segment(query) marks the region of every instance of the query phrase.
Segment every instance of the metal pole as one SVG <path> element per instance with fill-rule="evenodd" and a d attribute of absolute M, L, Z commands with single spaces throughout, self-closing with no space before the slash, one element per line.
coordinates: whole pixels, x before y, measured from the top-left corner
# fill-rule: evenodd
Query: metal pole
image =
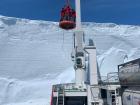
<path fill-rule="evenodd" d="M 76 12 L 76 29 L 74 33 L 74 40 L 75 46 L 74 44 L 75 48 L 74 46 L 75 54 L 75 81 L 77 85 L 78 86 L 82 86 L 84 84 L 85 78 L 85 61 L 84 57 L 85 59 L 83 48 L 85 47 L 83 46 L 84 40 L 83 42 L 84 37 L 84 33 L 81 27 L 81 15 L 80 8 L 81 10 L 80 5 L 80 0 L 75 0 Z M 78 61 L 79 60 L 81 64 L 78 64 L 77 60 Z M 78 66 L 76 65 L 80 65 L 80 67 Z"/>
<path fill-rule="evenodd" d="M 81 13 L 80 0 L 75 0 L 76 8 L 76 30 L 81 30 Z"/>

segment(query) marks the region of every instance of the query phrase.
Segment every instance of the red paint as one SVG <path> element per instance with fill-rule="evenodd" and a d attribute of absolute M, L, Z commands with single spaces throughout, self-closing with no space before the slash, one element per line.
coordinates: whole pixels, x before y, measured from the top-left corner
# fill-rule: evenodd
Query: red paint
<path fill-rule="evenodd" d="M 140 101 L 139 100 L 138 105 L 140 105 Z"/>
<path fill-rule="evenodd" d="M 67 2 L 66 6 L 63 7 L 61 11 L 61 17 L 59 25 L 60 28 L 65 29 L 67 30 L 72 29 L 76 27 L 76 21 L 75 23 L 76 19 L 76 14 L 75 10 L 71 8 L 69 1 L 70 0 L 67 0 Z"/>

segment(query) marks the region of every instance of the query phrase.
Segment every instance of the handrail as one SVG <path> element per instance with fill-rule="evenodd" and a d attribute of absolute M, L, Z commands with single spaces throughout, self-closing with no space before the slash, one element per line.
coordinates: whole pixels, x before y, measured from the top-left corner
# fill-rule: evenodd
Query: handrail
<path fill-rule="evenodd" d="M 101 78 L 105 78 L 106 79 L 102 79 L 102 83 L 105 84 L 103 83 L 108 83 L 109 84 L 114 83 L 118 84 L 119 82 L 118 72 L 110 72 L 112 73 L 108 73 L 108 75 Z"/>

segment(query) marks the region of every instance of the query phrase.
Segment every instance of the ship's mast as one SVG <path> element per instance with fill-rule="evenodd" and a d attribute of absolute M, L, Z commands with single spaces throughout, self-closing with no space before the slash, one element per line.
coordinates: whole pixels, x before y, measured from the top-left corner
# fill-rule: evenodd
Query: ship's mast
<path fill-rule="evenodd" d="M 100 90 L 98 86 L 98 75 L 96 55 L 96 48 L 94 44 L 89 43 L 89 45 L 85 46 L 84 37 L 84 31 L 82 30 L 81 23 L 81 15 L 80 0 L 75 0 L 76 8 L 76 29 L 74 33 L 74 48 L 75 68 L 75 80 L 76 86 L 78 86 L 80 88 L 84 88 L 87 89 L 87 93 L 88 105 L 102 105 L 103 102 L 100 96 Z M 88 54 L 88 70 L 89 74 L 86 74 L 85 59 L 85 55 Z M 89 84 L 85 84 L 85 75 L 87 75 L 89 79 Z M 92 41 L 93 43 L 93 40 Z M 85 87 L 86 85 L 86 88 Z"/>
<path fill-rule="evenodd" d="M 74 55 L 75 67 L 74 65 L 75 69 L 75 81 L 77 85 L 83 85 L 85 81 L 85 78 L 87 74 L 86 75 L 85 60 L 85 55 L 88 54 L 89 58 L 88 62 L 89 66 L 89 74 L 90 76 L 88 77 L 90 81 L 89 80 L 91 86 L 92 85 L 98 85 L 98 77 L 99 73 L 98 75 L 97 70 L 96 53 L 96 47 L 93 45 L 91 45 L 85 46 L 84 37 L 84 31 L 82 30 L 81 19 L 81 13 L 80 0 L 75 0 L 76 8 L 76 28 L 74 34 Z"/>
<path fill-rule="evenodd" d="M 81 13 L 80 0 L 75 0 L 76 8 L 76 30 L 81 30 Z"/>
<path fill-rule="evenodd" d="M 85 62 L 84 57 L 85 59 L 84 54 L 84 49 L 83 51 L 84 47 L 84 33 L 81 27 L 81 13 L 80 9 L 81 11 L 80 4 L 80 0 L 75 0 L 76 8 L 76 28 L 74 32 L 74 53 L 71 53 L 74 55 L 72 55 L 74 59 L 75 76 L 75 81 L 76 85 L 80 86 L 83 85 L 83 84 L 85 80 L 85 65 L 84 60 Z"/>

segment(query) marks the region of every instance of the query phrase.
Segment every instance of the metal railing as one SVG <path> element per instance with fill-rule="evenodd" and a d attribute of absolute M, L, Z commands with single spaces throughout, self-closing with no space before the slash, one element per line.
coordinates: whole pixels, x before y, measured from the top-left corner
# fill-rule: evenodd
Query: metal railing
<path fill-rule="evenodd" d="M 64 89 L 64 91 L 81 91 L 79 92 L 83 91 L 87 91 L 86 90 L 81 88 L 81 89 L 76 87 L 75 83 L 70 83 L 66 84 L 61 84 L 53 85 L 53 90 L 54 92 L 58 92 L 60 89 Z"/>
<path fill-rule="evenodd" d="M 108 73 L 107 76 L 102 76 L 101 79 L 102 77 L 101 82 L 104 84 L 119 84 L 119 79 L 118 72 L 110 72 L 112 73 Z"/>

